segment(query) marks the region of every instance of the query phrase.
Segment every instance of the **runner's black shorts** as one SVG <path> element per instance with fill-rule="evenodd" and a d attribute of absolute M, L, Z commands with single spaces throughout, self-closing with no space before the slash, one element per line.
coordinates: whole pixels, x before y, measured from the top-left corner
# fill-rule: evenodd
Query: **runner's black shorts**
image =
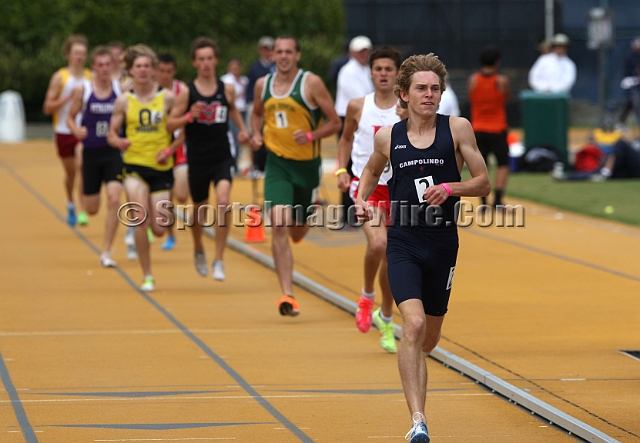
<path fill-rule="evenodd" d="M 433 316 L 443 316 L 447 312 L 449 300 L 457 258 L 458 246 L 458 238 L 457 229 L 429 229 L 414 227 L 399 228 L 391 226 L 387 235 L 387 249 L 388 271 L 389 280 L 394 299 L 397 305 L 409 299 L 418 299 L 422 301 L 425 314 Z"/>
<path fill-rule="evenodd" d="M 491 152 L 495 155 L 498 166 L 507 166 L 509 163 L 509 149 L 507 139 L 507 131 L 499 133 L 475 132 L 476 139 L 478 147 L 486 163 L 489 154 Z"/>
<path fill-rule="evenodd" d="M 149 188 L 149 193 L 163 192 L 170 191 L 173 186 L 174 178 L 172 168 L 165 171 L 159 170 L 144 166 L 127 164 L 125 162 L 123 169 L 122 168 L 124 178 L 131 177 L 135 177 L 143 181 Z"/>
<path fill-rule="evenodd" d="M 93 195 L 99 193 L 103 182 L 107 183 L 111 181 L 121 181 L 120 174 L 122 173 L 123 165 L 121 152 L 113 147 L 107 146 L 108 147 L 88 148 L 84 148 L 82 153 L 83 159 L 82 165 L 83 183 L 83 191 L 84 195 Z"/>
<path fill-rule="evenodd" d="M 234 167 L 234 161 L 232 157 L 227 160 L 213 164 L 206 164 L 189 161 L 188 178 L 191 196 L 194 203 L 201 203 L 209 198 L 209 192 L 211 181 L 216 186 L 220 180 L 226 180 L 232 182 Z"/>

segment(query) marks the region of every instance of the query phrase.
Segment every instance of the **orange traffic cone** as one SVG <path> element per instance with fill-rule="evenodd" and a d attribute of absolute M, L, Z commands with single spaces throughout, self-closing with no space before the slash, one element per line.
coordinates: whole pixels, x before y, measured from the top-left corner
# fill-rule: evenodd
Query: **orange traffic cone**
<path fill-rule="evenodd" d="M 245 221 L 246 228 L 245 237 L 245 242 L 265 242 L 266 238 L 264 232 L 261 214 L 260 214 L 258 210 L 258 206 L 253 205 L 248 208 L 247 215 L 248 217 Z"/>

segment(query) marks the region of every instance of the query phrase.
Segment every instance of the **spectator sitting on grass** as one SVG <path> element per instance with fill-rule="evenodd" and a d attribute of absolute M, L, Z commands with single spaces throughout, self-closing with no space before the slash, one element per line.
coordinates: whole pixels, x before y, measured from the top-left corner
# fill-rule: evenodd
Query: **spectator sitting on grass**
<path fill-rule="evenodd" d="M 625 136 L 623 130 L 615 127 L 613 121 L 605 121 L 602 127 L 594 129 L 592 136 L 593 141 L 605 155 L 609 155 L 611 153 L 616 142 Z"/>
<path fill-rule="evenodd" d="M 588 147 L 580 151 L 576 156 L 576 171 L 569 173 L 565 173 L 556 167 L 552 173 L 552 177 L 558 180 L 583 180 L 602 181 L 615 178 L 640 178 L 640 140 L 633 142 L 622 136 L 618 136 L 612 147 L 602 150 L 598 149 L 597 161 L 590 163 L 581 157 L 591 152 Z M 608 136 L 610 141 L 617 131 L 610 130 Z M 590 164 L 592 167 L 579 167 L 580 164 Z M 594 139 L 597 144 L 598 138 L 594 135 Z"/>
<path fill-rule="evenodd" d="M 599 173 L 604 166 L 609 156 L 613 153 L 614 147 L 619 141 L 625 137 L 625 132 L 619 128 L 615 128 L 613 122 L 606 118 L 601 127 L 595 128 L 589 138 L 589 143 L 582 148 L 576 153 L 573 165 L 573 172 L 565 173 L 564 168 L 562 164 L 556 163 L 551 175 L 558 180 L 573 180 L 602 179 L 593 175 Z"/>
<path fill-rule="evenodd" d="M 604 165 L 598 173 L 594 174 L 590 177 L 592 181 L 603 181 L 612 178 L 620 178 L 624 179 L 633 178 L 640 178 L 640 143 L 637 141 L 631 144 L 626 139 L 622 138 L 614 144 L 612 151 L 606 158 Z"/>

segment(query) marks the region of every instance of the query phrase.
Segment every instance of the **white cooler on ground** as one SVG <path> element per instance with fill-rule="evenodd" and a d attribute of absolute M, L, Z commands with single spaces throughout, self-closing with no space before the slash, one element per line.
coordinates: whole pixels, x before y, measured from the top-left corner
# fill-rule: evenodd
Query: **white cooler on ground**
<path fill-rule="evenodd" d="M 26 129 L 25 115 L 23 103 L 22 99 L 19 93 L 15 91 L 9 90 L 0 94 L 0 142 L 18 143 L 24 141 Z"/>

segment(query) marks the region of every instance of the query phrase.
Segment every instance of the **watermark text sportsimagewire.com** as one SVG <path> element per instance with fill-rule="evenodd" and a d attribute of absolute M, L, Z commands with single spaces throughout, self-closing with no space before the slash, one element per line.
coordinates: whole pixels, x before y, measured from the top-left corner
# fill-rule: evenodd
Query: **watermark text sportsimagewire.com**
<path fill-rule="evenodd" d="M 244 205 L 238 201 L 228 205 L 201 205 L 196 216 L 194 204 L 174 205 L 170 200 L 161 200 L 156 203 L 155 211 L 157 224 L 162 227 L 174 226 L 179 231 L 198 223 L 204 227 L 223 226 L 245 227 L 274 226 L 267 215 L 273 205 L 268 201 L 263 205 L 252 204 Z M 469 227 L 474 225 L 485 228 L 493 227 L 502 228 L 525 228 L 525 208 L 521 205 L 500 205 L 496 208 L 486 205 L 473 205 L 469 200 L 459 200 L 454 209 L 457 227 Z M 306 207 L 300 205 L 283 207 L 294 213 L 292 227 L 299 220 L 304 220 L 312 228 L 327 228 L 331 230 L 340 230 L 349 225 L 355 227 L 362 226 L 363 222 L 356 215 L 356 208 L 354 204 L 347 208 L 343 205 L 314 205 Z M 392 202 L 386 208 L 382 205 L 380 209 L 390 209 L 392 221 L 396 213 L 400 210 L 400 226 L 417 226 L 421 217 L 428 227 L 450 227 L 454 222 L 443 217 L 444 212 L 442 207 L 423 204 L 411 205 L 406 202 Z M 119 207 L 117 215 L 122 224 L 129 227 L 142 225 L 150 216 L 144 206 L 135 202 L 127 202 Z M 369 222 L 375 226 L 385 223 L 379 216 Z M 347 216 L 341 214 L 346 210 Z"/>

